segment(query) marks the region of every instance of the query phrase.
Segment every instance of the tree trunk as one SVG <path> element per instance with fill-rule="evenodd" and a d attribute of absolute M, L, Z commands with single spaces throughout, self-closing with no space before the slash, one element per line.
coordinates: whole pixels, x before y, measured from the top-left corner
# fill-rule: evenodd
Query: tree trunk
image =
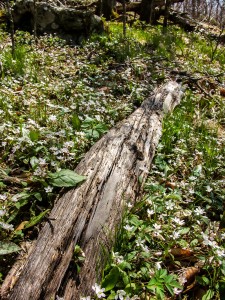
<path fill-rule="evenodd" d="M 55 299 L 56 294 L 66 300 L 78 300 L 82 296 L 91 295 L 91 286 L 101 278 L 101 272 L 107 257 L 107 252 L 111 249 L 115 234 L 115 229 L 121 221 L 123 209 L 127 202 L 134 203 L 139 195 L 146 178 L 161 134 L 163 114 L 171 111 L 180 101 L 182 93 L 179 84 L 175 82 L 170 82 L 156 90 L 132 115 L 112 129 L 99 141 L 93 146 L 76 168 L 76 172 L 87 177 L 86 181 L 78 187 L 67 191 L 61 198 L 57 199 L 49 217 L 49 221 L 43 227 L 36 242 L 28 255 L 25 264 L 19 268 L 15 267 L 3 284 L 1 294 L 3 299 L 16 300 L 46 300 Z M 73 261 L 74 247 L 78 243 L 85 254 L 85 261 L 78 274 Z M 16 282 L 13 287 L 12 281 Z"/>
<path fill-rule="evenodd" d="M 168 24 L 169 10 L 171 5 L 171 1 L 170 0 L 166 0 L 165 7 L 165 11 L 163 25 L 164 31 L 164 33 L 166 29 Z"/>
<path fill-rule="evenodd" d="M 9 0 L 6 0 L 6 2 L 7 12 L 10 24 L 10 32 L 11 38 L 12 54 L 13 58 L 15 58 L 15 43 L 14 30 L 15 32 L 14 27 L 14 22 L 12 14 L 11 6 Z"/>
<path fill-rule="evenodd" d="M 153 1 L 155 0 L 142 0 L 140 6 L 140 19 L 141 21 L 145 21 L 146 23 L 150 23 L 151 20 L 152 22 L 153 6 Z"/>
<path fill-rule="evenodd" d="M 116 2 L 115 0 L 99 0 L 98 5 L 97 3 L 97 8 L 96 12 L 98 15 L 102 15 L 102 16 L 107 19 L 105 20 L 110 20 L 110 19 L 112 15 L 113 10 L 115 6 Z"/>

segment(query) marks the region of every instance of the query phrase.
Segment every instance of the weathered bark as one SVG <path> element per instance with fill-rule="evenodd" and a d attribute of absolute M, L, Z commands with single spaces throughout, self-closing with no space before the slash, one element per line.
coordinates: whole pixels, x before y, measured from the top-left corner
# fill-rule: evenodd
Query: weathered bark
<path fill-rule="evenodd" d="M 6 278 L 1 294 L 3 299 L 18 300 L 43 300 L 53 299 L 57 294 L 67 300 L 80 299 L 80 295 L 87 295 L 91 293 L 91 287 L 95 281 L 99 281 L 106 257 L 103 250 L 108 251 L 112 245 L 116 226 L 121 220 L 124 205 L 128 202 L 134 203 L 140 192 L 147 175 L 161 134 L 163 114 L 172 110 L 179 102 L 182 94 L 179 84 L 175 82 L 170 82 L 156 90 L 154 94 L 149 98 L 128 118 L 109 131 L 104 137 L 93 146 L 76 168 L 76 172 L 87 176 L 87 180 L 80 186 L 67 192 L 60 198 L 56 202 L 49 217 L 51 221 L 51 227 L 49 222 L 44 225 L 24 265 L 9 275 L 14 279 L 18 278 L 12 290 L 8 290 L 8 283 L 11 278 Z M 79 274 L 76 273 L 72 262 L 74 247 L 77 242 L 84 251 L 86 258 Z M 98 267 L 98 275 L 96 270 Z"/>

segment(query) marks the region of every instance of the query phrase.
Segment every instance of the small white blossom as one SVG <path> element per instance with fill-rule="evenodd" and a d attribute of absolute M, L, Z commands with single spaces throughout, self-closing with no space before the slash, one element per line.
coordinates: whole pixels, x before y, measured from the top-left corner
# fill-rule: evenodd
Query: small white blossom
<path fill-rule="evenodd" d="M 207 187 L 206 185 L 206 190 L 207 192 L 211 192 L 213 189 L 208 185 Z"/>
<path fill-rule="evenodd" d="M 4 216 L 6 213 L 6 211 L 4 210 L 0 210 L 0 217 Z"/>
<path fill-rule="evenodd" d="M 0 225 L 3 229 L 8 230 L 12 230 L 10 231 L 14 230 L 14 229 L 13 225 L 2 222 L 0 222 Z"/>
<path fill-rule="evenodd" d="M 154 214 L 154 210 L 147 209 L 147 211 L 148 217 L 149 217 Z"/>
<path fill-rule="evenodd" d="M 5 194 L 0 194 L 0 200 L 4 200 L 3 201 L 7 199 L 7 195 Z"/>
<path fill-rule="evenodd" d="M 50 115 L 49 118 L 50 121 L 55 122 L 57 119 L 58 118 L 54 115 Z"/>
<path fill-rule="evenodd" d="M 162 268 L 161 265 L 161 263 L 163 262 L 160 261 L 156 262 L 156 269 L 158 270 Z"/>
<path fill-rule="evenodd" d="M 173 239 L 176 239 L 180 237 L 180 233 L 178 232 L 174 232 L 172 236 Z"/>
<path fill-rule="evenodd" d="M 173 220 L 175 223 L 181 226 L 185 224 L 184 220 L 182 220 L 176 217 L 174 217 Z"/>
<path fill-rule="evenodd" d="M 124 300 L 125 299 L 124 296 L 126 296 L 126 292 L 123 290 L 119 290 L 118 289 L 117 294 L 114 299 L 117 300 Z"/>
<path fill-rule="evenodd" d="M 174 294 L 177 295 L 181 293 L 182 291 L 182 290 L 175 287 L 173 290 Z"/>
<path fill-rule="evenodd" d="M 47 192 L 45 193 L 51 193 L 53 191 L 53 187 L 49 186 L 47 187 L 46 187 L 43 189 Z"/>
<path fill-rule="evenodd" d="M 131 226 L 127 224 L 127 225 L 124 226 L 124 229 L 128 231 L 132 231 L 134 228 L 134 226 Z"/>
<path fill-rule="evenodd" d="M 85 297 L 81 297 L 80 300 L 91 300 L 91 297 L 89 296 Z"/>
<path fill-rule="evenodd" d="M 101 288 L 96 282 L 94 286 L 92 286 L 92 290 L 93 289 L 95 293 L 98 298 L 102 298 L 105 297 L 104 290 L 105 292 L 105 288 Z"/>
<path fill-rule="evenodd" d="M 173 210 L 175 206 L 175 203 L 170 200 L 168 201 L 167 201 L 166 205 L 166 209 L 169 210 Z"/>
<path fill-rule="evenodd" d="M 196 207 L 194 211 L 196 215 L 203 215 L 205 213 L 204 209 L 203 209 L 200 207 Z"/>

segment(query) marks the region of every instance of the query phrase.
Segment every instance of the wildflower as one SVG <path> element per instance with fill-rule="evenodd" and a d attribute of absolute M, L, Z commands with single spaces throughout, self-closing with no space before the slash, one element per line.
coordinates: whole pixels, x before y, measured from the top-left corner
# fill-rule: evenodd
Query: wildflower
<path fill-rule="evenodd" d="M 0 194 L 0 200 L 4 200 L 3 201 L 7 199 L 7 195 L 5 194 Z"/>
<path fill-rule="evenodd" d="M 46 165 L 46 160 L 42 158 L 40 158 L 39 161 L 39 165 L 40 165 L 43 166 L 41 165 Z"/>
<path fill-rule="evenodd" d="M 4 216 L 6 213 L 6 211 L 4 210 L 0 210 L 0 217 Z"/>
<path fill-rule="evenodd" d="M 47 192 L 45 193 L 51 193 L 53 191 L 53 187 L 49 186 L 43 189 Z"/>
<path fill-rule="evenodd" d="M 180 233 L 178 232 L 174 232 L 172 236 L 173 239 L 176 239 L 180 237 Z"/>
<path fill-rule="evenodd" d="M 12 230 L 10 231 L 14 230 L 14 229 L 13 225 L 2 222 L 0 222 L 0 225 L 3 229 L 8 230 Z"/>
<path fill-rule="evenodd" d="M 118 290 L 116 295 L 114 299 L 117 300 L 117 299 L 120 300 L 124 300 L 125 299 L 124 296 L 126 296 L 126 292 L 123 290 Z"/>
<path fill-rule="evenodd" d="M 89 296 L 85 297 L 81 297 L 80 300 L 91 300 L 91 297 Z"/>
<path fill-rule="evenodd" d="M 127 225 L 124 226 L 124 229 L 128 231 L 132 231 L 134 228 L 134 226 L 131 226 L 127 224 Z"/>
<path fill-rule="evenodd" d="M 208 185 L 207 187 L 206 185 L 206 190 L 207 192 L 211 192 L 213 189 Z"/>
<path fill-rule="evenodd" d="M 147 209 L 147 211 L 148 217 L 149 217 L 154 214 L 154 210 Z"/>
<path fill-rule="evenodd" d="M 144 241 L 139 238 L 138 238 L 136 242 L 136 245 L 139 247 L 144 247 Z"/>
<path fill-rule="evenodd" d="M 58 118 L 54 115 L 50 115 L 49 118 L 50 121 L 55 122 L 57 119 Z"/>
<path fill-rule="evenodd" d="M 219 257 L 225 257 L 225 251 L 222 249 L 218 249 L 217 248 L 216 253 Z"/>
<path fill-rule="evenodd" d="M 96 282 L 94 286 L 92 286 L 92 288 L 96 294 L 96 295 L 98 298 L 102 298 L 106 296 L 105 295 L 103 292 L 105 291 L 105 288 L 101 288 Z"/>
<path fill-rule="evenodd" d="M 156 262 L 156 269 L 158 270 L 162 268 L 161 265 L 161 263 L 163 262 L 160 261 Z"/>
<path fill-rule="evenodd" d="M 173 220 L 175 223 L 181 226 L 185 224 L 184 220 L 182 220 L 176 217 L 174 217 Z"/>
<path fill-rule="evenodd" d="M 179 289 L 175 287 L 173 290 L 174 294 L 177 295 L 181 293 L 182 291 L 182 289 Z"/>
<path fill-rule="evenodd" d="M 203 215 L 205 213 L 204 209 L 203 209 L 200 207 L 196 207 L 194 211 L 196 215 Z"/>
<path fill-rule="evenodd" d="M 160 227 L 161 229 L 161 225 L 159 224 L 154 224 L 153 226 L 155 230 L 156 228 L 156 230 L 161 232 Z"/>
<path fill-rule="evenodd" d="M 169 210 L 173 210 L 175 206 L 175 203 L 170 200 L 166 203 L 166 209 Z"/>

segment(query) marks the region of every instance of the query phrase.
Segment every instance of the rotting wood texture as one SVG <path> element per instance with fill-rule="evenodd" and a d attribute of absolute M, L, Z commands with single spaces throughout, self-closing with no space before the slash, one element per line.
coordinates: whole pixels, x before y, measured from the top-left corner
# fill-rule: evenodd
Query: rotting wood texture
<path fill-rule="evenodd" d="M 87 176 L 87 180 L 80 186 L 67 192 L 57 200 L 50 214 L 51 226 L 48 221 L 43 227 L 24 264 L 10 273 L 3 284 L 1 292 L 3 299 L 18 300 L 46 300 L 55 299 L 56 294 L 66 300 L 80 299 L 80 296 L 90 295 L 92 285 L 100 279 L 101 270 L 105 261 L 104 249 L 109 250 L 112 245 L 115 229 L 120 221 L 125 203 L 129 202 L 134 203 L 140 192 L 147 175 L 161 134 L 163 114 L 172 111 L 175 106 L 179 104 L 182 93 L 180 85 L 175 82 L 169 82 L 160 88 L 156 89 L 152 95 L 131 115 L 125 120 L 112 129 L 90 149 L 75 170 L 79 174 Z M 74 247 L 78 243 L 85 254 L 86 259 L 80 271 L 77 275 L 75 268 L 72 262 Z"/>

